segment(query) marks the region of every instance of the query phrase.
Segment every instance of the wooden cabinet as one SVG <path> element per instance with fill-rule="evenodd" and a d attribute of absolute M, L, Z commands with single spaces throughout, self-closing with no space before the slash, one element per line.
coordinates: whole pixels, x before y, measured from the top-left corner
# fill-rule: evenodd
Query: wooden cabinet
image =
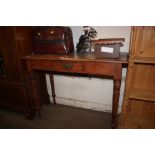
<path fill-rule="evenodd" d="M 125 91 L 122 112 L 121 120 L 120 125 L 121 128 L 155 128 L 155 27 L 147 26 L 146 27 L 142 26 L 143 27 L 133 27 L 132 30 L 131 39 L 128 70 L 127 74 Z"/>
<path fill-rule="evenodd" d="M 3 64 L 3 59 L 0 52 L 0 76 L 2 76 L 4 74 L 4 66 L 3 66 L 4 64 Z M 1 52 L 1 51 L 0 51 Z"/>
<path fill-rule="evenodd" d="M 21 61 L 21 57 L 32 54 L 32 27 L 12 26 L 8 26 L 4 27 L 0 27 L 0 65 L 1 69 L 0 80 L 0 106 L 11 108 L 11 109 L 26 113 L 32 111 L 34 106 L 33 105 L 33 100 L 34 102 L 33 96 L 31 90 L 31 84 L 25 76 L 22 68 Z M 47 94 L 45 77 L 40 77 L 40 93 L 42 96 L 42 101 L 45 97 L 49 96 Z"/>

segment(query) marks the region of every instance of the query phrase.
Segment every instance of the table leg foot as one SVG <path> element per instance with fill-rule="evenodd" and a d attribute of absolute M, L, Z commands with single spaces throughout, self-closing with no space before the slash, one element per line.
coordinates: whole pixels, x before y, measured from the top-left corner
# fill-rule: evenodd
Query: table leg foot
<path fill-rule="evenodd" d="M 39 110 L 37 110 L 35 115 L 37 119 L 41 118 L 41 111 Z"/>
<path fill-rule="evenodd" d="M 117 123 L 113 122 L 112 123 L 111 125 L 112 129 L 117 129 Z"/>
<path fill-rule="evenodd" d="M 35 118 L 35 112 L 27 112 L 26 111 L 25 116 L 28 120 L 31 120 Z"/>

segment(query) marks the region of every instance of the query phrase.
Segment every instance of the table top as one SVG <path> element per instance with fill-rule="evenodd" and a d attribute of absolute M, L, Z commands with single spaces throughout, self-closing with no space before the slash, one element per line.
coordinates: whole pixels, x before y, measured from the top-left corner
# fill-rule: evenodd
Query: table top
<path fill-rule="evenodd" d="M 102 55 L 96 53 L 92 53 L 82 57 L 78 56 L 75 54 L 37 54 L 29 55 L 21 58 L 23 59 L 30 60 L 37 59 L 52 60 L 73 61 L 87 61 L 104 62 L 111 62 L 118 63 L 127 64 L 128 62 L 128 53 L 122 52 L 120 53 L 120 58 L 105 58 L 101 56 Z"/>

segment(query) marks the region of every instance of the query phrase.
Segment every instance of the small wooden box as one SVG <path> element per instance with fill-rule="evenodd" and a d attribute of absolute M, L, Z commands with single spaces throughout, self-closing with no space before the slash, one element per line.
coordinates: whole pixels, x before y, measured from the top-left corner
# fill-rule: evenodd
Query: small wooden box
<path fill-rule="evenodd" d="M 92 49 L 94 49 L 93 53 L 94 52 L 98 54 L 97 55 L 103 58 L 119 58 L 120 52 L 120 47 L 124 45 L 123 44 L 122 42 L 126 41 L 125 40 L 124 38 L 111 38 L 107 39 L 102 39 L 96 40 L 92 40 Z"/>

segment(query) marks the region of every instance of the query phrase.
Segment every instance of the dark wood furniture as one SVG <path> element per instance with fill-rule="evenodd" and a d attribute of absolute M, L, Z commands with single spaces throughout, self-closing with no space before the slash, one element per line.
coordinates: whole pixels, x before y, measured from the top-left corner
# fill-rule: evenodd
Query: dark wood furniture
<path fill-rule="evenodd" d="M 128 73 L 127 71 L 126 86 L 124 96 L 123 106 L 122 111 L 122 115 L 120 124 L 120 128 L 155 128 L 155 27 L 151 26 L 142 26 L 138 27 L 132 27 L 131 40 L 129 58 Z"/>
<path fill-rule="evenodd" d="M 0 56 L 1 62 L 0 87 L 0 105 L 1 107 L 5 107 L 25 113 L 28 117 L 32 116 L 33 114 L 33 103 L 34 99 L 32 94 L 31 91 L 31 86 L 29 80 L 27 80 L 22 70 L 21 59 L 21 57 L 32 54 L 32 43 L 31 39 L 32 37 L 31 35 L 32 27 L 10 26 L 3 26 L 5 27 L 0 27 Z M 47 95 L 46 83 L 45 78 L 44 76 L 40 76 L 38 82 L 41 88 L 42 100 L 46 100 L 45 97 L 49 97 Z"/>
<path fill-rule="evenodd" d="M 81 58 L 75 55 L 33 55 L 27 56 L 22 58 L 23 64 L 28 67 L 27 68 L 27 76 L 28 74 L 31 79 L 32 87 L 33 94 L 35 98 L 35 102 L 36 112 L 40 112 L 41 104 L 40 99 L 41 101 L 41 97 L 35 94 L 38 94 L 38 86 L 36 82 L 38 73 L 41 73 L 41 71 L 44 73 L 55 73 L 59 74 L 62 73 L 66 74 L 85 75 L 99 77 L 109 77 L 113 79 L 114 83 L 113 94 L 112 115 L 112 127 L 115 128 L 117 127 L 117 114 L 119 98 L 121 82 L 122 72 L 122 67 L 127 64 L 127 54 L 121 54 L 119 58 L 117 59 L 108 59 L 98 58 L 96 54 L 91 54 L 83 58 Z M 55 94 L 53 94 L 54 102 L 55 100 Z M 53 86 L 53 80 L 51 77 L 52 84 Z M 51 88 L 54 89 L 54 86 Z"/>
<path fill-rule="evenodd" d="M 72 53 L 74 50 L 73 40 L 72 31 L 70 27 L 60 26 L 38 26 L 40 27 L 35 27 L 33 30 L 32 36 L 33 38 L 33 53 L 38 54 L 65 54 Z"/>

